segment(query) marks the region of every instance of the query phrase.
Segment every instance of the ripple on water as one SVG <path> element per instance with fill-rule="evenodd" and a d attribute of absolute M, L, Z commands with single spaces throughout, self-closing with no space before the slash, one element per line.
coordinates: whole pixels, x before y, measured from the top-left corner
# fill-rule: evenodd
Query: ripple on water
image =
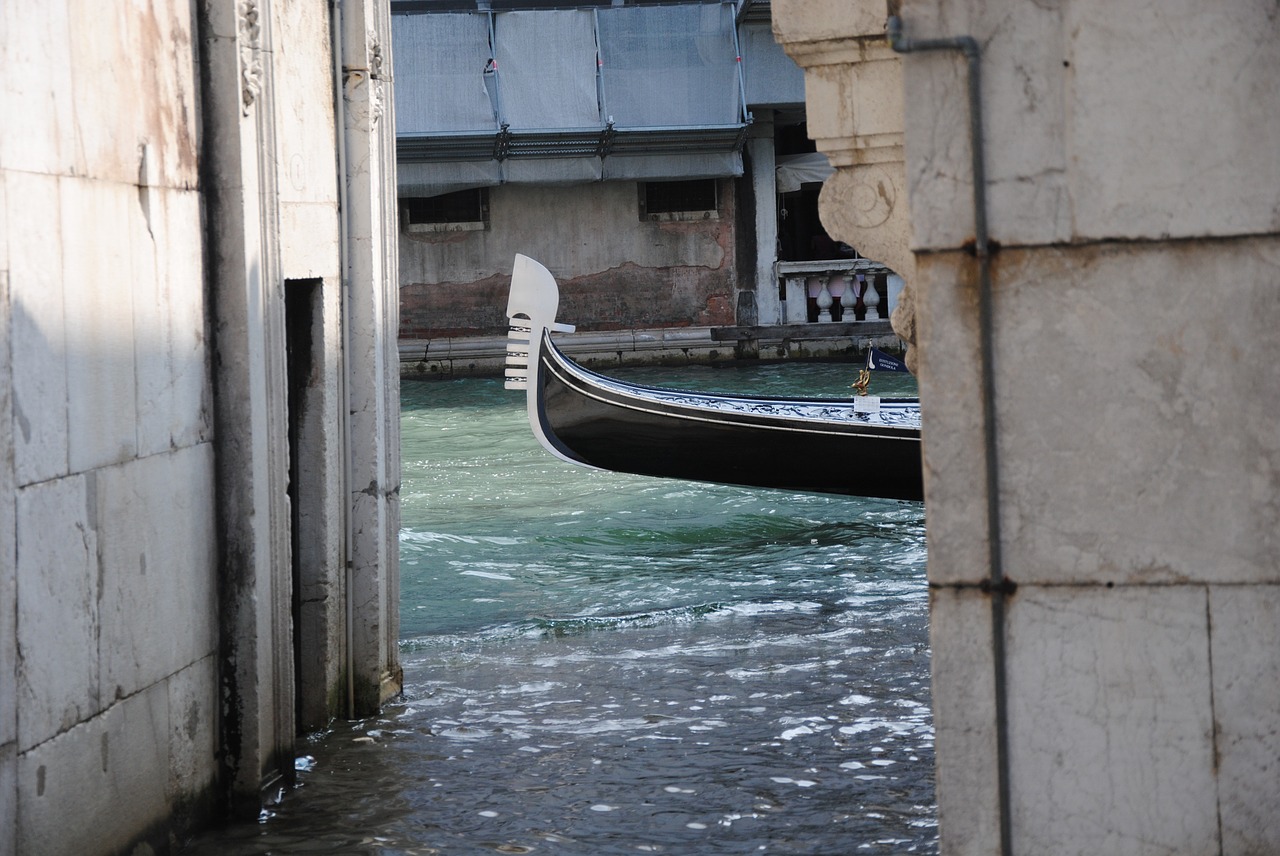
<path fill-rule="evenodd" d="M 639 852 L 677 854 L 936 852 L 923 509 L 920 505 L 646 480 L 561 466 L 530 439 L 521 403 L 495 380 L 406 385 L 403 410 L 402 659 L 407 691 L 378 718 L 334 725 L 329 733 L 306 742 L 299 789 L 263 823 L 236 827 L 192 844 L 188 856 L 289 856 L 302 853 L 387 854 L 549 853 L 588 856 Z M 760 366 L 762 379 L 794 388 L 797 376 Z M 848 367 L 819 366 L 808 371 L 819 386 Z M 710 370 L 703 378 L 725 384 L 737 374 Z"/>

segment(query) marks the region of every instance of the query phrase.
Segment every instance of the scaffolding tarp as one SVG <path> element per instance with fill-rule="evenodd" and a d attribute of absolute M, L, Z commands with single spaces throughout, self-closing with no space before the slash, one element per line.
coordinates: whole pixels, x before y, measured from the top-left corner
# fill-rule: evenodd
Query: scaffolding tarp
<path fill-rule="evenodd" d="M 743 122 L 732 5 L 724 4 L 691 4 L 671 6 L 629 6 L 600 8 L 597 13 L 606 121 L 612 120 L 617 128 L 724 125 Z"/>
<path fill-rule="evenodd" d="M 394 15 L 397 151 L 402 170 L 414 164 L 400 190 L 421 195 L 499 183 L 569 183 L 607 178 L 666 179 L 741 175 L 746 122 L 732 3 L 666 6 L 622 6 L 606 8 Z"/>
<path fill-rule="evenodd" d="M 451 13 L 424 15 L 402 14 L 392 15 L 392 32 L 394 43 L 395 107 L 398 134 L 421 134 L 466 131 L 496 131 L 498 127 L 489 89 L 486 85 L 486 68 L 490 59 L 489 15 L 485 13 Z"/>
<path fill-rule="evenodd" d="M 483 161 L 422 163 L 400 163 L 397 168 L 398 195 L 403 198 L 414 197 L 429 197 L 456 191 L 489 186 L 496 186 L 502 182 L 502 165 L 495 160 Z"/>
<path fill-rule="evenodd" d="M 740 152 L 654 155 L 616 155 L 605 159 L 603 163 L 603 178 L 615 180 L 660 181 L 728 177 L 735 177 L 743 174 L 742 158 Z"/>
<path fill-rule="evenodd" d="M 573 157 L 551 157 L 549 158 L 511 158 L 503 161 L 503 179 L 507 183 L 568 184 L 588 182 L 602 180 L 602 161 L 597 158 Z"/>
<path fill-rule="evenodd" d="M 494 16 L 500 117 L 515 132 L 527 130 L 603 128 L 598 106 L 597 61 L 593 12 L 589 10 L 504 11 Z"/>
<path fill-rule="evenodd" d="M 748 105 L 801 106 L 805 103 L 804 72 L 774 39 L 771 26 L 766 22 L 746 24 L 740 28 L 741 48 L 744 56 L 745 86 L 745 98 Z"/>

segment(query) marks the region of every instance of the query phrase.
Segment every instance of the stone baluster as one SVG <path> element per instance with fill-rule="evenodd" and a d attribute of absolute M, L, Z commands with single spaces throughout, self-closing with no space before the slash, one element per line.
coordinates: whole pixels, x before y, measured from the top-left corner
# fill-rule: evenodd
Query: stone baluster
<path fill-rule="evenodd" d="M 849 322 L 857 320 L 856 315 L 857 291 L 858 281 L 862 277 L 846 277 L 844 290 L 840 299 L 840 304 L 842 308 L 841 322 Z"/>
<path fill-rule="evenodd" d="M 879 311 L 880 297 L 873 279 L 865 280 L 863 299 L 865 310 L 865 320 L 870 321 L 882 319 Z"/>
<path fill-rule="evenodd" d="M 830 309 L 834 301 L 832 295 L 829 290 L 829 276 L 825 275 L 820 277 L 821 285 L 821 289 L 816 299 L 819 310 L 817 321 L 820 323 L 833 321 Z"/>

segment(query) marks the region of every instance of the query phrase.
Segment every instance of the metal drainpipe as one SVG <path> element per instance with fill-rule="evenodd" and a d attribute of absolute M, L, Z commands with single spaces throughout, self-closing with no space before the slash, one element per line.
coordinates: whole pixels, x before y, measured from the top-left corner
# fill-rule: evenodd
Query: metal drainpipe
<path fill-rule="evenodd" d="M 350 279 L 347 266 L 349 231 L 348 213 L 345 92 L 344 73 L 342 0 L 331 0 L 331 36 L 333 56 L 335 121 L 337 155 L 340 234 L 338 248 L 342 342 L 341 366 L 339 373 L 341 411 L 340 418 L 342 441 L 340 445 L 342 460 L 341 510 L 343 521 L 343 536 L 342 557 L 344 573 L 345 603 L 344 654 L 346 678 L 346 710 L 348 719 L 354 719 L 353 592 L 353 561 L 352 554 L 353 524 L 350 493 L 351 478 L 349 361 L 350 357 Z"/>
<path fill-rule="evenodd" d="M 990 564 L 989 575 L 981 586 L 991 597 L 993 666 L 996 723 L 1000 853 L 1004 856 L 1011 856 L 1011 811 L 1005 637 L 1006 598 L 1015 588 L 1015 584 L 1004 577 L 998 488 L 997 429 L 994 386 L 991 259 L 988 233 L 981 103 L 980 46 L 972 36 L 913 40 L 904 36 L 901 18 L 895 14 L 887 19 L 887 34 L 892 49 L 899 53 L 944 50 L 961 50 L 968 62 L 968 91 L 973 182 L 973 204 L 975 227 L 974 253 L 979 263 L 979 320 L 987 511 Z"/>

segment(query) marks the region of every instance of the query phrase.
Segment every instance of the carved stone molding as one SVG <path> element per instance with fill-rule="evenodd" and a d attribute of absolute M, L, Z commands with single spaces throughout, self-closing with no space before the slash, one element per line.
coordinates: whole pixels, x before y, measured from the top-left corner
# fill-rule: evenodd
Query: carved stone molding
<path fill-rule="evenodd" d="M 262 56 L 262 29 L 259 21 L 260 13 L 258 0 L 239 0 L 239 47 L 242 93 L 243 115 L 248 116 L 250 109 L 256 101 L 262 90 L 263 71 Z"/>
<path fill-rule="evenodd" d="M 369 78 L 370 88 L 370 128 L 376 127 L 383 114 L 385 97 L 385 83 L 383 77 L 384 61 L 382 47 L 376 32 L 370 30 L 367 35 L 368 45 Z"/>
<path fill-rule="evenodd" d="M 901 61 L 886 42 L 883 22 L 866 15 L 861 19 L 866 31 L 851 29 L 842 35 L 825 29 L 815 35 L 785 20 L 775 24 L 786 51 L 805 71 L 808 132 L 818 150 L 826 154 L 836 172 L 824 185 L 820 215 L 830 234 L 855 246 L 862 255 L 882 262 L 909 280 L 915 265 L 909 249 L 905 171 Z M 812 12 L 805 4 L 793 1 L 796 12 Z M 799 31 L 799 40 L 786 40 L 793 29 Z M 775 17 L 789 4 L 775 9 Z"/>
<path fill-rule="evenodd" d="M 773 0 L 774 32 L 783 48 L 804 71 L 808 133 L 836 170 L 824 184 L 819 203 L 820 218 L 830 235 L 855 247 L 862 256 L 882 262 L 902 277 L 909 287 L 915 272 L 915 258 L 910 249 L 910 231 L 904 151 L 904 111 L 901 60 L 887 42 L 885 30 L 889 8 L 885 0 Z M 895 331 L 912 345 L 914 320 L 904 318 L 901 330 L 895 313 Z M 914 355 L 908 351 L 908 364 L 914 366 Z M 909 293 L 903 304 L 911 306 Z"/>

